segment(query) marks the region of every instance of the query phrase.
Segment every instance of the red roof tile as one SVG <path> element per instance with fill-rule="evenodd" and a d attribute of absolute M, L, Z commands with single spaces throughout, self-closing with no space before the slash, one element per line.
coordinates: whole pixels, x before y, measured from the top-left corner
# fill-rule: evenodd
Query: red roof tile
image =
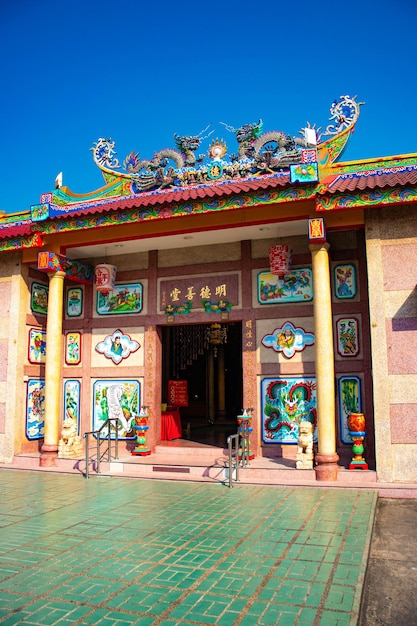
<path fill-rule="evenodd" d="M 412 166 L 386 170 L 377 170 L 336 176 L 332 181 L 328 183 L 328 192 L 333 193 L 351 192 L 358 190 L 400 186 L 417 185 L 417 168 Z"/>
<path fill-rule="evenodd" d="M 111 199 L 97 203 L 84 203 L 77 205 L 67 205 L 57 217 L 64 217 L 68 214 L 75 215 L 92 214 L 137 207 L 164 206 L 175 203 L 183 203 L 192 200 L 209 200 L 214 197 L 229 196 L 240 193 L 287 186 L 290 182 L 289 174 L 271 176 L 255 177 L 250 179 L 230 182 L 214 183 L 210 185 L 201 185 L 175 190 L 167 190 L 142 193 L 134 197 Z"/>
<path fill-rule="evenodd" d="M 25 236 L 31 233 L 31 228 L 30 224 L 22 224 L 18 225 L 6 226 L 0 228 L 0 240 L 14 238 L 21 236 Z"/>

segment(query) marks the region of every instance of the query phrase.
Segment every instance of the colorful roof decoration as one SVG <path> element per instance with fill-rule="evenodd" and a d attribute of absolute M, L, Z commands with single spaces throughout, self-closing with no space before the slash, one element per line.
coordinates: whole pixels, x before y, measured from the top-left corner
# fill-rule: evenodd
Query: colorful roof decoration
<path fill-rule="evenodd" d="M 160 149 L 151 159 L 141 159 L 138 152 L 133 151 L 124 158 L 122 168 L 115 152 L 115 143 L 110 139 L 99 138 L 92 148 L 93 160 L 102 172 L 106 185 L 95 192 L 82 196 L 73 194 L 65 186 L 42 196 L 40 204 L 32 206 L 32 221 L 41 221 L 75 211 L 84 211 L 108 202 L 112 203 L 114 198 L 134 199 L 136 205 L 144 206 L 226 195 L 264 188 L 301 183 L 314 183 L 319 180 L 318 167 L 334 161 L 340 156 L 359 116 L 360 103 L 345 94 L 333 103 L 330 110 L 330 123 L 323 132 L 308 123 L 300 132 L 301 137 L 294 137 L 282 131 L 272 131 L 264 132 L 262 120 L 236 129 L 224 123 L 225 130 L 233 134 L 238 147 L 237 152 L 228 156 L 229 150 L 225 139 L 212 139 L 205 154 L 197 154 L 203 141 L 212 136 L 208 127 L 195 136 L 174 134 L 175 148 Z"/>
<path fill-rule="evenodd" d="M 236 129 L 221 122 L 231 140 L 237 143 L 237 151 L 230 151 L 225 139 L 212 138 L 213 133 L 208 126 L 197 135 L 174 135 L 175 147 L 158 150 L 151 159 L 142 159 L 135 150 L 129 153 L 120 165 L 113 140 L 100 138 L 92 146 L 93 160 L 102 173 L 106 185 L 88 194 L 75 194 L 58 180 L 57 188 L 41 195 L 39 204 L 32 205 L 28 211 L 13 215 L 0 214 L 0 251 L 42 246 L 42 235 L 144 221 L 294 201 L 315 200 L 316 212 L 367 207 L 385 204 L 417 201 L 417 155 L 406 155 L 346 163 L 338 161 L 358 120 L 361 104 L 354 96 L 342 95 L 330 106 L 330 122 L 323 131 L 309 123 L 299 131 L 300 137 L 294 137 L 282 131 L 264 131 L 262 119 Z M 200 150 L 204 141 L 210 142 L 204 153 Z"/>

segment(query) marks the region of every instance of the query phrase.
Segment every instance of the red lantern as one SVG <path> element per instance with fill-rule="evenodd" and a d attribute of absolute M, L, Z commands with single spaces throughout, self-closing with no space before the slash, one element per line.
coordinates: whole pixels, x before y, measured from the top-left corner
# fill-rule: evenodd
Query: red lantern
<path fill-rule="evenodd" d="M 115 282 L 116 274 L 116 267 L 112 265 L 106 264 L 100 264 L 95 267 L 95 284 L 97 291 L 104 293 L 108 293 L 109 291 L 113 291 Z"/>
<path fill-rule="evenodd" d="M 290 271 L 291 253 L 289 247 L 285 245 L 276 245 L 269 248 L 270 272 L 278 276 L 283 276 Z"/>

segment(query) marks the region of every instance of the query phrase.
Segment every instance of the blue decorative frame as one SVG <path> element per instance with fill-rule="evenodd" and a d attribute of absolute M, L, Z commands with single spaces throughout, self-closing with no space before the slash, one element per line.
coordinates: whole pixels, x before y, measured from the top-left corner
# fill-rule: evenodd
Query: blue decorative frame
<path fill-rule="evenodd" d="M 312 270 L 309 268 L 292 269 L 284 276 L 280 278 L 276 275 L 269 272 L 262 272 L 258 274 L 258 302 L 261 304 L 285 304 L 297 302 L 307 302 L 313 300 L 313 291 Z"/>
<path fill-rule="evenodd" d="M 350 299 L 355 297 L 357 293 L 356 274 L 356 269 L 354 265 L 350 263 L 345 264 L 340 264 L 334 267 L 334 292 L 337 299 Z"/>
<path fill-rule="evenodd" d="M 298 438 L 298 422 L 303 420 L 310 421 L 316 426 L 317 418 L 315 376 L 303 377 L 267 378 L 261 379 L 261 433 L 263 444 L 297 444 Z M 315 427 L 314 440 L 318 439 Z"/>
<path fill-rule="evenodd" d="M 124 379 L 99 379 L 94 382 L 93 387 L 92 420 L 92 430 L 98 430 L 109 417 L 119 417 L 120 421 L 119 426 L 119 439 L 124 439 L 128 440 L 136 438 L 136 434 L 131 424 L 135 416 L 140 413 L 141 399 L 141 385 L 138 380 Z M 111 439 L 115 438 L 115 433 L 112 428 Z M 104 429 L 102 436 L 107 436 L 107 429 Z"/>
<path fill-rule="evenodd" d="M 357 375 L 345 375 L 338 378 L 339 414 L 340 438 L 342 443 L 347 444 L 352 444 L 353 442 L 350 436 L 347 424 L 347 420 L 350 413 L 362 413 L 362 381 Z"/>
<path fill-rule="evenodd" d="M 45 396 L 44 390 L 45 386 L 45 380 L 38 378 L 28 379 L 27 388 L 26 415 L 26 437 L 30 440 L 38 440 L 44 437 Z"/>

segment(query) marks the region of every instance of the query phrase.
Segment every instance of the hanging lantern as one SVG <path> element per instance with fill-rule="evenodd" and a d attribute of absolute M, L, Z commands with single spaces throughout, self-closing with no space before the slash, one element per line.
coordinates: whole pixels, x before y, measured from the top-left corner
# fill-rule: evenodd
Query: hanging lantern
<path fill-rule="evenodd" d="M 278 276 L 283 276 L 290 271 L 291 257 L 291 251 L 287 245 L 276 245 L 269 248 L 270 272 Z"/>
<path fill-rule="evenodd" d="M 95 284 L 97 292 L 108 293 L 109 291 L 113 291 L 115 283 L 116 275 L 116 267 L 112 265 L 106 264 L 100 264 L 95 267 Z"/>
<path fill-rule="evenodd" d="M 212 345 L 214 348 L 214 357 L 217 357 L 217 348 L 219 345 L 227 343 L 227 328 L 218 323 L 212 323 L 206 330 L 206 336 L 205 338 L 209 345 Z"/>

